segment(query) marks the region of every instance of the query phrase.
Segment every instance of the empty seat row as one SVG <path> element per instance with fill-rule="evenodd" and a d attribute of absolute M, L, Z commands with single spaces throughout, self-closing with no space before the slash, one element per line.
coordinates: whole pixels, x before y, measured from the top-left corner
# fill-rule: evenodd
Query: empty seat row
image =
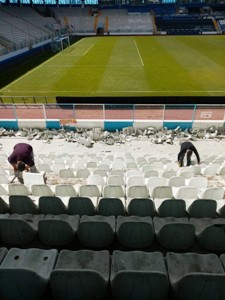
<path fill-rule="evenodd" d="M 98 215 L 108 216 L 112 215 L 116 217 L 120 215 L 148 216 L 152 217 L 156 216 L 163 217 L 189 217 L 202 218 L 207 217 L 212 218 L 216 218 L 220 217 L 225 218 L 225 200 L 203 199 L 193 199 L 189 200 L 179 199 L 153 199 L 144 197 L 142 198 L 133 198 L 127 199 L 116 197 L 104 197 L 97 199 L 93 199 L 93 197 L 68 197 L 67 201 L 65 201 L 64 197 L 52 196 L 40 196 L 36 201 L 31 197 L 23 195 L 11 195 L 7 201 L 0 197 L 0 214 L 9 213 L 24 214 L 28 213 L 33 214 L 51 214 L 55 215 L 59 214 L 80 215 Z"/>
<path fill-rule="evenodd" d="M 65 184 L 50 185 L 46 184 L 32 184 L 30 188 L 22 184 L 16 184 L 0 185 L 0 195 L 2 196 L 15 195 L 32 195 L 34 199 L 40 196 L 54 196 L 52 195 L 63 197 L 79 196 L 84 197 L 93 197 L 97 199 L 101 197 L 114 197 L 131 199 L 132 198 L 146 198 L 150 197 L 154 199 L 165 199 L 167 198 L 186 199 L 184 200 L 201 198 L 219 200 L 224 199 L 224 187 L 211 187 L 199 188 L 195 186 L 182 186 L 174 187 L 161 184 L 158 181 L 150 186 L 136 184 L 125 187 L 119 184 L 102 186 L 95 184 L 77 184 L 79 185 Z"/>
<path fill-rule="evenodd" d="M 96 251 L 92 250 L 80 250 L 76 251 L 64 250 L 59 252 L 54 249 L 45 250 L 39 249 L 25 249 L 13 248 L 9 250 L 0 247 L 0 290 L 4 300 L 22 300 L 26 299 L 39 300 L 48 295 L 56 300 L 96 300 L 113 299 L 117 300 L 132 299 L 145 300 L 149 299 L 158 300 L 176 299 L 181 300 L 209 300 L 213 299 L 224 300 L 225 296 L 225 254 L 218 256 L 214 254 L 180 253 L 168 252 L 165 257 L 159 252 L 130 251 L 126 252 L 117 250 L 112 252 L 112 256 L 107 250 Z"/>
<path fill-rule="evenodd" d="M 35 215 L 27 214 L 23 215 L 11 214 L 0 215 L 0 238 L 1 244 L 12 247 L 17 246 L 31 247 L 34 246 L 71 247 L 75 250 L 77 246 L 93 249 L 102 249 L 112 247 L 123 247 L 127 249 L 147 249 L 155 244 L 165 250 L 185 250 L 192 249 L 195 245 L 206 250 L 218 252 L 225 251 L 225 219 L 220 218 L 216 219 L 204 218 L 200 219 L 194 218 L 172 218 L 146 217 L 128 216 L 130 217 L 119 216 L 116 220 L 114 216 L 84 216 L 80 217 L 77 215 L 73 216 L 65 215 Z"/>

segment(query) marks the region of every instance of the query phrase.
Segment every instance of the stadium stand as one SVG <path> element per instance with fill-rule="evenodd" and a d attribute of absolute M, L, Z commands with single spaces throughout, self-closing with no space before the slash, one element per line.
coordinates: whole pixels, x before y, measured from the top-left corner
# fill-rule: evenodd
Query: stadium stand
<path fill-rule="evenodd" d="M 51 299 L 62 300 L 136 299 L 169 300 L 174 299 L 225 300 L 225 282 L 224 261 L 225 242 L 224 238 L 225 212 L 224 188 L 209 187 L 209 176 L 224 176 L 222 166 L 225 158 L 209 155 L 204 158 L 205 165 L 190 167 L 181 173 L 174 156 L 162 157 L 161 153 L 155 158 L 149 153 L 137 158 L 129 147 L 130 153 L 90 153 L 68 154 L 45 153 L 37 157 L 37 168 L 49 175 L 55 175 L 59 182 L 54 184 L 43 182 L 39 185 L 28 176 L 29 181 L 23 185 L 16 183 L 10 184 L 5 172 L 0 175 L 0 285 L 1 297 L 7 300 L 47 300 Z M 0 5 L 0 53 L 4 53 L 25 47 L 31 48 L 44 43 L 51 43 L 52 38 L 64 34 L 73 37 L 101 34 L 120 35 L 141 34 L 145 35 L 160 34 L 216 34 L 224 32 L 224 12 L 216 14 L 211 10 L 201 7 L 204 3 L 198 5 L 198 14 L 187 8 L 179 9 L 178 5 L 153 4 L 149 7 L 132 5 L 122 9 L 100 6 L 96 9 L 90 6 L 62 7 L 59 2 L 57 6 L 48 6 L 49 15 L 41 14 L 37 7 Z M 219 165 L 215 172 L 206 173 L 211 162 Z M 5 163 L 7 158 L 6 154 L 0 163 Z M 5 164 L 5 171 L 11 172 Z"/>

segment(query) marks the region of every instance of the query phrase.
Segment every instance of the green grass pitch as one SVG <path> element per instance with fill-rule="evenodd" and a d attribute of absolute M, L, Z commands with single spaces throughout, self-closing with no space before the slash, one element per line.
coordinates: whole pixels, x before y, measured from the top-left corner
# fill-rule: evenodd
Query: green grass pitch
<path fill-rule="evenodd" d="M 69 47 L 0 90 L 0 96 L 46 96 L 54 99 L 55 96 L 176 96 L 225 96 L 225 36 L 129 36 L 87 37 Z"/>

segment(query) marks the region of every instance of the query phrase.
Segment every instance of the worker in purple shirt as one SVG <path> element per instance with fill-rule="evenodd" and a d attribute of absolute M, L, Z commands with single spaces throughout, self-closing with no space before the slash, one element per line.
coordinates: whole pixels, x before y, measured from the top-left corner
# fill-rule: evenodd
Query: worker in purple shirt
<path fill-rule="evenodd" d="M 184 163 L 184 159 L 186 154 L 187 162 L 186 166 L 190 166 L 191 164 L 191 158 L 193 151 L 195 154 L 197 159 L 197 163 L 200 164 L 200 159 L 199 154 L 197 150 L 193 144 L 189 141 L 186 141 L 182 143 L 181 144 L 180 152 L 178 154 L 178 163 L 180 167 L 183 167 Z"/>
<path fill-rule="evenodd" d="M 14 170 L 14 177 L 12 181 L 13 182 L 17 176 L 19 181 L 19 182 L 23 183 L 23 179 L 22 174 L 23 171 L 28 171 L 34 173 L 38 173 L 38 171 L 36 168 L 34 161 L 33 149 L 32 146 L 26 143 L 19 143 L 14 146 L 12 154 L 7 158 L 9 162 L 12 166 Z"/>

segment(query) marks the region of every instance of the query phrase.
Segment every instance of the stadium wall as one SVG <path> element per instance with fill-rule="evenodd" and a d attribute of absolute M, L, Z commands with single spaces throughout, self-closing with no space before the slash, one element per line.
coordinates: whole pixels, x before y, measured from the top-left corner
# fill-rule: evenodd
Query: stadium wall
<path fill-rule="evenodd" d="M 104 120 L 106 121 L 98 120 L 76 120 L 76 123 L 70 122 L 62 124 L 61 120 L 28 120 L 0 120 L 0 127 L 10 130 L 29 129 L 34 128 L 42 130 L 49 129 L 60 129 L 62 128 L 70 130 L 76 130 L 79 128 L 91 129 L 96 128 L 101 128 L 102 130 L 113 131 L 120 130 L 126 127 L 132 126 L 136 129 L 145 129 L 149 127 L 153 127 L 158 130 L 164 127 L 170 129 L 174 129 L 179 126 L 182 130 L 195 128 L 198 129 L 206 129 L 212 126 L 218 128 L 225 127 L 225 122 L 221 120 L 222 121 L 203 121 L 199 122 L 185 121 L 179 120 L 181 121 L 159 121 L 155 120 L 149 121 L 138 120 L 134 121 L 130 120 Z"/>
<path fill-rule="evenodd" d="M 83 128 L 87 129 L 98 128 L 109 131 L 120 130 L 125 127 L 131 126 L 137 129 L 145 129 L 152 126 L 158 129 L 165 127 L 169 129 L 176 129 L 178 126 L 184 130 L 192 128 L 204 129 L 213 126 L 217 128 L 225 127 L 225 105 L 186 105 L 140 104 L 87 104 L 62 105 L 54 104 L 49 105 L 45 104 L 0 104 L 0 127 L 7 129 L 11 129 L 16 130 L 25 128 L 50 129 L 57 129 L 64 128 L 74 130 L 78 128 Z"/>

